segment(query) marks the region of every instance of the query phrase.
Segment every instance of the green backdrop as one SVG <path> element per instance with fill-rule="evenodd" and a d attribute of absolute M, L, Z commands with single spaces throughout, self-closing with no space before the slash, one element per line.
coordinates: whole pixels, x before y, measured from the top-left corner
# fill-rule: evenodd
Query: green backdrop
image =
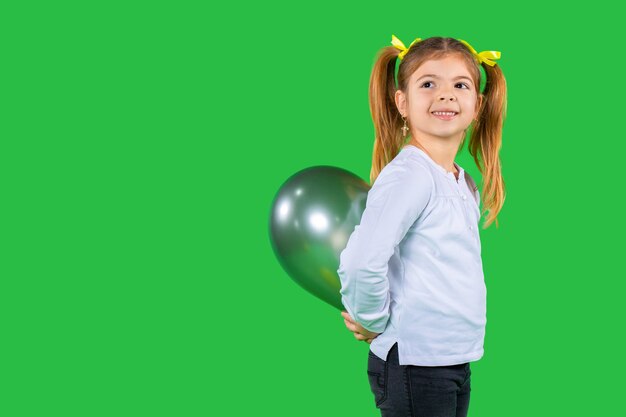
<path fill-rule="evenodd" d="M 374 55 L 396 35 L 408 45 L 414 37 L 451 36 L 467 40 L 478 50 L 501 50 L 500 64 L 508 81 L 508 108 L 501 155 L 507 194 L 499 225 L 481 231 L 488 299 L 485 356 L 472 364 L 471 417 L 618 415 L 622 406 L 624 290 L 623 271 L 623 116 L 622 19 L 610 2 L 505 4 L 501 2 L 344 2 L 273 3 L 145 2 L 60 2 L 2 7 L 0 17 L 2 128 L 0 157 L 1 215 L 0 328 L 0 416 L 378 416 L 366 376 L 367 344 L 357 341 L 346 328 L 338 311 L 306 293 L 285 274 L 272 252 L 267 231 L 271 201 L 283 181 L 303 167 L 332 164 L 368 178 L 374 137 L 366 93 Z M 481 177 L 465 148 L 456 161 L 479 181 Z"/>

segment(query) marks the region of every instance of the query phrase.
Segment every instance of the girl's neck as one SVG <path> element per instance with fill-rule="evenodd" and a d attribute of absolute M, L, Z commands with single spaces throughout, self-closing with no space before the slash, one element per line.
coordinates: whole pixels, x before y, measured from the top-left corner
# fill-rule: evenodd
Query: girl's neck
<path fill-rule="evenodd" d="M 423 151 L 436 163 L 444 168 L 447 172 L 453 172 L 458 181 L 459 172 L 454 165 L 454 158 L 456 155 L 456 151 L 445 148 L 434 146 L 429 146 L 430 149 L 428 149 L 414 138 L 410 138 L 412 139 L 407 143 L 417 147 Z"/>

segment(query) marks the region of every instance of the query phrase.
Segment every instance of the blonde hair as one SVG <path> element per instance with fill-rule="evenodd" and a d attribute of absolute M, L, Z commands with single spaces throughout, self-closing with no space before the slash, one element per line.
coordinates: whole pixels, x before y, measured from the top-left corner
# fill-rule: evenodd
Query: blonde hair
<path fill-rule="evenodd" d="M 398 154 L 405 142 L 401 129 L 404 123 L 395 103 L 395 93 L 398 89 L 406 92 L 409 77 L 425 62 L 431 59 L 440 59 L 451 54 L 459 56 L 466 62 L 478 94 L 481 83 L 481 74 L 478 62 L 470 50 L 457 39 L 446 37 L 432 37 L 413 44 L 400 62 L 397 77 L 397 89 L 394 76 L 397 58 L 401 51 L 392 46 L 382 48 L 377 55 L 371 75 L 369 89 L 370 109 L 375 129 L 375 139 L 369 183 L 373 184 L 382 169 Z M 488 212 L 483 229 L 487 228 L 494 220 L 498 228 L 497 216 L 503 205 L 505 198 L 505 184 L 502 177 L 499 153 L 502 141 L 502 128 L 506 112 L 506 80 L 498 64 L 492 66 L 482 63 L 486 76 L 486 81 L 483 93 L 484 97 L 476 121 L 473 126 L 468 149 L 483 177 L 482 184 L 482 214 Z M 466 137 L 462 138 L 459 149 L 463 146 Z"/>

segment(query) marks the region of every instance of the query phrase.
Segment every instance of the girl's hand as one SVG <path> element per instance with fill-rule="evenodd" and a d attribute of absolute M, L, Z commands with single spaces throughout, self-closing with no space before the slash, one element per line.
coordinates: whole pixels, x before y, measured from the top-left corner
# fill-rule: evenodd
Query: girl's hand
<path fill-rule="evenodd" d="M 344 322 L 347 328 L 354 333 L 354 337 L 359 340 L 366 341 L 369 345 L 380 333 L 371 332 L 365 329 L 358 323 L 354 321 L 348 313 L 345 310 L 340 313 L 344 319 Z"/>

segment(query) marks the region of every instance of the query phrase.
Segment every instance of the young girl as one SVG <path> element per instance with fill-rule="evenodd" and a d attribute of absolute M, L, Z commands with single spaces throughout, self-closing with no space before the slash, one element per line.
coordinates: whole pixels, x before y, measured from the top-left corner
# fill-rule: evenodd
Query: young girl
<path fill-rule="evenodd" d="M 370 343 L 367 374 L 376 405 L 384 416 L 458 417 L 467 415 L 470 396 L 470 363 L 482 358 L 486 319 L 486 297 L 478 223 L 481 215 L 479 191 L 469 174 L 453 160 L 462 147 L 469 127 L 473 123 L 469 150 L 483 176 L 483 213 L 489 211 L 484 228 L 496 220 L 505 198 L 499 155 L 502 127 L 506 111 L 506 81 L 496 61 L 501 52 L 492 51 L 476 52 L 466 41 L 445 37 L 417 38 L 407 47 L 393 35 L 392 45 L 379 51 L 370 80 L 370 107 L 375 128 L 375 140 L 370 180 L 372 184 L 360 223 L 356 226 L 340 256 L 339 274 L 345 324 L 357 339 Z M 481 76 L 480 65 L 486 73 L 484 92 L 480 92 Z M 397 58 L 400 62 L 396 83 L 394 76 Z"/>

